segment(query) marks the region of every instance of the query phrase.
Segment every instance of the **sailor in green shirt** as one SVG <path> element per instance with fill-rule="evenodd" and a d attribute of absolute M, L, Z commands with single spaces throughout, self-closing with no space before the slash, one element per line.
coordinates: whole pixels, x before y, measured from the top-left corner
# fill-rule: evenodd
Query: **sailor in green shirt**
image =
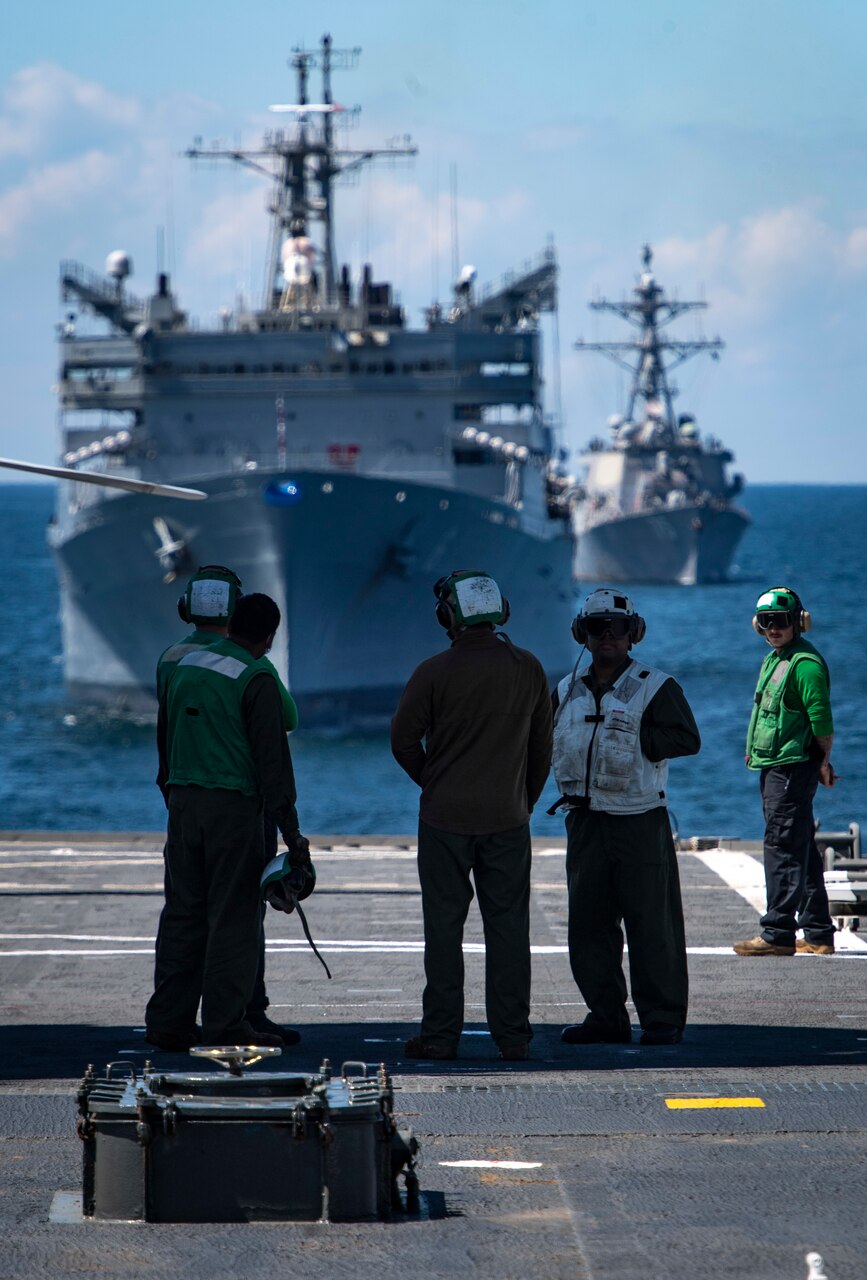
<path fill-rule="evenodd" d="M 194 629 L 180 641 L 169 646 L 160 657 L 157 664 L 156 681 L 159 709 L 157 734 L 160 764 L 156 782 L 166 799 L 166 780 L 164 773 L 166 730 L 166 700 L 169 683 L 178 663 L 188 654 L 227 638 L 229 622 L 242 591 L 241 580 L 232 569 L 219 565 L 206 565 L 200 567 L 190 579 L 178 603 L 178 612 L 182 621 L 192 625 Z M 247 1013 L 247 1021 L 258 1031 L 280 1036 L 285 1045 L 298 1043 L 300 1036 L 295 1029 L 274 1023 L 267 1015 L 269 1003 L 265 982 L 265 937 L 264 924 L 265 904 L 263 904 L 259 940 L 259 962 L 253 994 Z M 272 673 L 277 683 L 283 711 L 283 724 L 286 732 L 293 732 L 298 726 L 298 714 L 295 702 L 268 658 L 263 656 L 260 663 Z M 277 853 L 276 824 L 266 812 L 264 832 L 266 862 Z M 157 935 L 157 957 L 155 983 L 159 983 L 159 945 L 163 915 Z"/>
<path fill-rule="evenodd" d="M 759 772 L 765 822 L 764 859 L 768 909 L 761 919 L 761 934 L 734 944 L 735 953 L 746 956 L 793 955 L 797 952 L 831 954 L 834 950 L 834 928 L 830 915 L 821 858 L 814 837 L 813 799 L 818 783 L 831 787 L 836 780 L 830 757 L 833 735 L 829 672 L 823 656 L 803 635 L 812 622 L 795 591 L 779 586 L 760 595 L 752 625 L 771 648 L 760 670 L 748 732 L 746 764 Z M 804 931 L 804 940 L 795 939 L 798 927 Z"/>

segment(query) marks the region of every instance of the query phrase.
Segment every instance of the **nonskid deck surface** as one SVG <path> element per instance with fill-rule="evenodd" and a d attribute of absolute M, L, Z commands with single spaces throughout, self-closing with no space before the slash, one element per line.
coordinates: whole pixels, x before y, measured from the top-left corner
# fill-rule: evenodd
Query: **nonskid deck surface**
<path fill-rule="evenodd" d="M 160 834 L 0 833 L 0 967 L 4 995 L 0 1095 L 0 1156 L 4 1173 L 0 1220 L 10 1274 L 51 1276 L 275 1276 L 302 1264 L 305 1277 L 453 1276 L 644 1280 L 649 1276 L 799 1280 L 809 1249 L 822 1253 L 830 1280 L 863 1275 L 867 1181 L 867 939 L 847 933 L 834 957 L 743 959 L 730 952 L 731 941 L 755 933 L 762 871 L 756 854 L 742 849 L 681 853 L 692 991 L 687 1039 L 675 1048 L 627 1046 L 572 1048 L 559 1043 L 560 1027 L 585 1015 L 567 965 L 563 841 L 537 839 L 534 848 L 532 927 L 534 955 L 533 1058 L 525 1064 L 500 1064 L 484 1023 L 482 934 L 475 904 L 466 928 L 467 1026 L 456 1062 L 424 1065 L 403 1059 L 403 1042 L 417 1027 L 423 978 L 421 910 L 413 838 L 324 836 L 313 845 L 319 884 L 308 910 L 309 923 L 335 977 L 330 984 L 303 939 L 297 919 L 268 913 L 268 982 L 273 1017 L 300 1027 L 304 1040 L 279 1061 L 288 1070 L 314 1070 L 323 1057 L 387 1062 L 397 1076 L 399 1108 L 422 1141 L 423 1210 L 420 1219 L 373 1225 L 156 1226 L 76 1222 L 71 1193 L 80 1186 L 80 1145 L 74 1130 L 74 1089 L 86 1063 L 125 1059 L 179 1069 L 186 1059 L 146 1050 L 142 1031 L 162 889 Z"/>

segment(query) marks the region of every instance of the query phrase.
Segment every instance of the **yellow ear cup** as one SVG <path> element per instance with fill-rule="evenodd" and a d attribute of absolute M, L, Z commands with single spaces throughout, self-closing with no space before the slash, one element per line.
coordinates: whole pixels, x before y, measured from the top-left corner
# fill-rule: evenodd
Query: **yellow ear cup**
<path fill-rule="evenodd" d="M 800 616 L 800 628 L 801 632 L 808 632 L 812 627 L 812 618 L 810 612 L 802 609 Z"/>
<path fill-rule="evenodd" d="M 760 628 L 758 624 L 757 616 L 754 614 L 752 618 L 752 625 L 754 630 L 757 634 L 761 636 L 764 634 Z"/>

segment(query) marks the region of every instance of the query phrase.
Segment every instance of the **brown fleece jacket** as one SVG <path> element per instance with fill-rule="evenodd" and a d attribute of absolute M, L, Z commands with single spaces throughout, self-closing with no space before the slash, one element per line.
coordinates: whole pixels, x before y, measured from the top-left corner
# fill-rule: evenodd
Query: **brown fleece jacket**
<path fill-rule="evenodd" d="M 391 742 L 394 758 L 421 788 L 420 817 L 429 826 L 458 834 L 490 834 L 526 824 L 549 773 L 552 749 L 551 701 L 544 671 L 535 656 L 483 625 L 460 631 L 449 649 L 421 663 L 409 680 L 392 721 Z"/>

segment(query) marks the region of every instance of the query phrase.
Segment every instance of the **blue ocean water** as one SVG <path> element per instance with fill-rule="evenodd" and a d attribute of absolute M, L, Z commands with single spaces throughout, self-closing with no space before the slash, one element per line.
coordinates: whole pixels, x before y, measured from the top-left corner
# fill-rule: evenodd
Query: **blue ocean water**
<path fill-rule="evenodd" d="M 831 791 L 820 789 L 815 809 L 824 829 L 839 829 L 867 817 L 864 780 L 867 773 L 867 670 L 864 660 L 866 486 L 751 486 L 742 499 L 754 519 L 739 551 L 731 584 L 691 588 L 637 586 L 630 591 L 649 626 L 640 657 L 676 675 L 693 707 L 705 744 L 699 757 L 672 763 L 670 801 L 681 833 L 758 837 L 762 828 L 756 776 L 743 765 L 744 737 L 757 670 L 767 648 L 749 625 L 755 600 L 764 586 L 787 583 L 797 588 L 816 621 L 811 637 L 831 665 L 837 742 L 832 758 L 842 781 Z M 44 534 L 55 496 L 51 485 L 0 485 L 0 541 L 7 602 L 0 634 L 0 827 L 10 829 L 149 830 L 163 827 L 165 812 L 154 782 L 156 759 L 152 724 L 82 710 L 68 700 L 63 687 L 57 585 Z M 302 828 L 313 833 L 407 833 L 416 829 L 417 789 L 393 763 L 385 734 L 336 738 L 304 732 L 303 727 L 291 738 Z M 556 795 L 552 779 L 532 821 L 537 834 L 563 834 L 562 818 L 543 813 Z M 431 653 L 442 647 L 444 636 L 431 617 Z"/>

